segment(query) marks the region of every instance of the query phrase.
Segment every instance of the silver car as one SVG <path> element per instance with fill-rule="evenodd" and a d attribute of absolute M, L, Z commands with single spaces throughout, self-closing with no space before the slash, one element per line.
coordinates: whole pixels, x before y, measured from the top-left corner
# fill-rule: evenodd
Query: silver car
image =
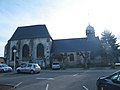
<path fill-rule="evenodd" d="M 22 65 L 15 70 L 17 70 L 17 74 L 18 73 L 24 72 L 32 74 L 35 73 L 39 73 L 41 69 L 41 68 L 38 64 L 32 63 L 27 63 Z"/>
<path fill-rule="evenodd" d="M 12 68 L 6 64 L 0 64 L 0 72 L 11 72 L 12 70 Z"/>
<path fill-rule="evenodd" d="M 59 62 L 55 62 L 53 63 L 52 64 L 52 69 L 55 70 L 60 69 L 60 63 Z"/>

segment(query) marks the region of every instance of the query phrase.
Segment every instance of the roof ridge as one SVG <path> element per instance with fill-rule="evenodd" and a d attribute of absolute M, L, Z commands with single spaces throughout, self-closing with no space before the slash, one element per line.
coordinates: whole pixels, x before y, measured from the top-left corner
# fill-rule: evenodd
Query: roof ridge
<path fill-rule="evenodd" d="M 35 25 L 32 25 L 20 26 L 18 28 L 30 27 L 41 26 L 45 26 L 46 28 L 46 25 L 44 24 L 39 24 Z"/>
<path fill-rule="evenodd" d="M 81 39 L 88 39 L 86 38 L 70 38 L 66 39 L 54 39 L 55 41 L 64 40 L 70 40 Z"/>

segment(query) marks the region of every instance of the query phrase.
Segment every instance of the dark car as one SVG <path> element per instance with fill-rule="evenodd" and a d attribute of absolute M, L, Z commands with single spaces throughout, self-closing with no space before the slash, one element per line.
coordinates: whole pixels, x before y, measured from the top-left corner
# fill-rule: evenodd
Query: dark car
<path fill-rule="evenodd" d="M 110 75 L 105 77 L 101 77 L 97 80 L 96 84 L 97 86 L 97 90 L 120 90 L 120 70 Z"/>

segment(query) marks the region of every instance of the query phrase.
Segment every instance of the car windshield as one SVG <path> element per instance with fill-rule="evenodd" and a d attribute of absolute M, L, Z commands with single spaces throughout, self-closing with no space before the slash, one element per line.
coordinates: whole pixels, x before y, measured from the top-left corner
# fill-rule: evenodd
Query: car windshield
<path fill-rule="evenodd" d="M 28 65 L 26 64 L 21 64 L 21 67 L 26 67 Z"/>
<path fill-rule="evenodd" d="M 113 80 L 118 78 L 119 74 L 116 74 L 112 76 L 111 79 Z"/>
<path fill-rule="evenodd" d="M 59 63 L 53 63 L 53 65 L 59 65 Z"/>
<path fill-rule="evenodd" d="M 2 67 L 8 67 L 8 65 L 4 64 L 3 63 Z"/>

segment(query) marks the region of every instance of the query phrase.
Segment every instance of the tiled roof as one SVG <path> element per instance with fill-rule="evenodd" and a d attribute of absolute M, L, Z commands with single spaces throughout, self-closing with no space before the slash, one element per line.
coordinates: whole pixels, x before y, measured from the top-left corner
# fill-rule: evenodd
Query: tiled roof
<path fill-rule="evenodd" d="M 86 38 L 79 38 L 67 39 L 55 40 L 53 41 L 53 45 L 52 52 L 58 53 L 63 52 L 70 52 L 85 51 L 95 51 L 99 50 L 101 46 L 99 45 L 101 45 L 100 42 L 99 38 L 97 37 L 95 38 L 93 39 L 95 40 L 89 40 Z"/>
<path fill-rule="evenodd" d="M 10 40 L 18 40 L 25 39 L 38 38 L 46 38 L 50 37 L 51 39 L 51 37 L 45 25 L 34 25 L 30 26 L 18 27 L 13 35 Z"/>

